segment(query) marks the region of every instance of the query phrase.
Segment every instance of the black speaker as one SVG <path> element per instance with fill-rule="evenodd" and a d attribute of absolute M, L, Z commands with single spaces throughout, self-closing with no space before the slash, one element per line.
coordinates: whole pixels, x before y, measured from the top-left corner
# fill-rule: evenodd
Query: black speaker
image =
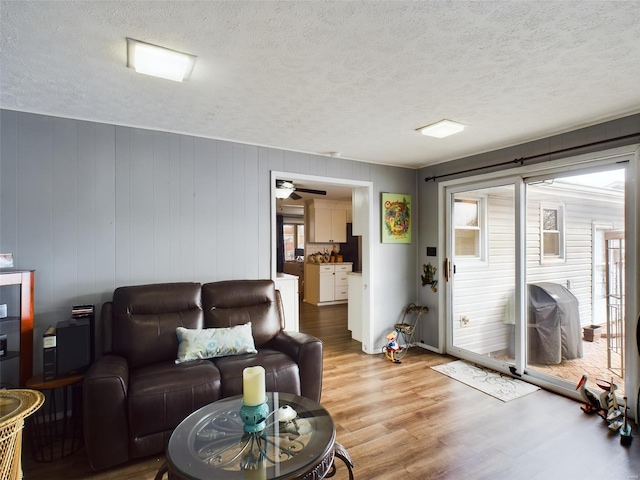
<path fill-rule="evenodd" d="M 56 323 L 56 351 L 57 377 L 73 374 L 78 374 L 86 372 L 91 362 L 91 326 L 88 318 L 79 318 Z"/>

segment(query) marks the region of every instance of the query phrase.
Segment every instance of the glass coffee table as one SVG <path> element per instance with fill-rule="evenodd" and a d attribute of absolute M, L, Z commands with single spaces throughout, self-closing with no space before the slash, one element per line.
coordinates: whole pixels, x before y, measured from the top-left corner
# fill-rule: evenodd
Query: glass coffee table
<path fill-rule="evenodd" d="M 169 479 L 198 479 L 241 480 L 321 479 L 335 474 L 334 456 L 341 458 L 348 466 L 351 479 L 353 465 L 344 448 L 335 442 L 335 426 L 329 413 L 320 405 L 306 398 L 285 393 L 267 392 L 269 412 L 264 430 L 253 433 L 244 432 L 244 424 L 240 416 L 241 396 L 223 399 L 205 406 L 194 412 L 176 427 L 169 440 L 165 463 L 158 473 L 157 480 L 167 471 Z"/>

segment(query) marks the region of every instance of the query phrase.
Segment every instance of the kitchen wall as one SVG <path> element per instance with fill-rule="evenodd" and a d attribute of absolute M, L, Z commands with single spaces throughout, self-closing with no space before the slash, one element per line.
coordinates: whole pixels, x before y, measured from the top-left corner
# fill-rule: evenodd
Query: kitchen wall
<path fill-rule="evenodd" d="M 0 252 L 13 252 L 16 268 L 36 269 L 35 302 L 35 371 L 41 371 L 41 336 L 47 326 L 68 318 L 72 303 L 95 303 L 98 310 L 117 286 L 172 281 L 208 281 L 245 278 L 269 278 L 271 274 L 270 170 L 372 182 L 374 187 L 373 212 L 375 236 L 372 264 L 373 329 L 379 346 L 407 304 L 415 300 L 418 278 L 415 273 L 417 238 L 412 245 L 379 245 L 380 192 L 408 193 L 417 199 L 415 170 L 366 163 L 191 136 L 5 110 L 0 110 Z M 415 201 L 414 214 L 420 211 Z"/>

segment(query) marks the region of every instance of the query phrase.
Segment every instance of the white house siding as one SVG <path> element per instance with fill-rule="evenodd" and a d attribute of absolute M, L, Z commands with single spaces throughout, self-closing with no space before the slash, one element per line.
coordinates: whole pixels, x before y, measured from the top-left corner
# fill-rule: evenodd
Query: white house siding
<path fill-rule="evenodd" d="M 487 207 L 487 224 L 489 228 L 487 233 L 488 251 L 487 261 L 481 262 L 477 260 L 457 259 L 456 264 L 453 323 L 454 345 L 482 354 L 488 354 L 492 352 L 502 352 L 508 348 L 508 336 L 511 326 L 504 323 L 509 317 L 508 310 L 514 290 L 515 272 L 515 244 L 513 199 L 491 195 L 486 197 Z M 464 316 L 470 319 L 465 326 L 460 319 Z"/>
<path fill-rule="evenodd" d="M 513 299 L 515 272 L 515 244 L 513 203 L 511 199 L 488 196 L 487 200 L 488 210 L 488 262 L 482 262 L 460 259 L 456 260 L 453 324 L 454 345 L 483 355 L 500 354 L 509 350 L 512 345 L 513 326 Z M 608 223 L 614 228 L 622 228 L 624 220 L 623 213 L 623 198 L 599 197 L 593 194 L 577 197 L 569 192 L 565 193 L 554 190 L 554 199 L 549 203 L 560 202 L 564 205 L 566 260 L 540 264 L 540 203 L 549 201 L 549 196 L 541 197 L 541 187 L 530 186 L 528 190 L 526 243 L 527 247 L 527 283 L 552 282 L 567 286 L 568 280 L 571 285 L 571 291 L 579 301 L 580 320 L 582 325 L 591 324 L 592 284 L 592 224 L 597 223 Z M 465 315 L 470 321 L 465 326 L 460 319 Z"/>
<path fill-rule="evenodd" d="M 622 192 L 616 197 L 607 195 L 600 196 L 592 192 L 588 195 L 573 196 L 561 193 L 557 196 L 564 204 L 565 213 L 566 257 L 564 261 L 540 263 L 540 197 L 535 187 L 530 187 L 527 209 L 527 279 L 527 283 L 548 282 L 558 283 L 566 287 L 570 284 L 570 290 L 579 302 L 580 321 L 583 326 L 592 323 L 592 289 L 593 247 L 592 228 L 593 224 L 609 224 L 613 228 L 622 229 L 624 225 L 624 198 Z"/>

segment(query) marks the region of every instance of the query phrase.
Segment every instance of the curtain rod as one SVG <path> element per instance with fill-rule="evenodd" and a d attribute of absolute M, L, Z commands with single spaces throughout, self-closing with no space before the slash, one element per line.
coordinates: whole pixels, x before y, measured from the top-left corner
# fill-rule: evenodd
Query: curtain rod
<path fill-rule="evenodd" d="M 542 157 L 555 155 L 572 151 L 601 145 L 617 141 L 625 140 L 640 136 L 640 132 L 635 133 L 614 138 L 590 143 L 578 146 L 561 149 L 550 152 L 519 158 L 512 160 L 464 170 L 425 178 L 425 182 L 432 180 L 434 181 L 441 178 L 479 171 L 496 167 L 511 165 L 514 169 L 518 164 L 522 165 L 527 161 Z"/>

